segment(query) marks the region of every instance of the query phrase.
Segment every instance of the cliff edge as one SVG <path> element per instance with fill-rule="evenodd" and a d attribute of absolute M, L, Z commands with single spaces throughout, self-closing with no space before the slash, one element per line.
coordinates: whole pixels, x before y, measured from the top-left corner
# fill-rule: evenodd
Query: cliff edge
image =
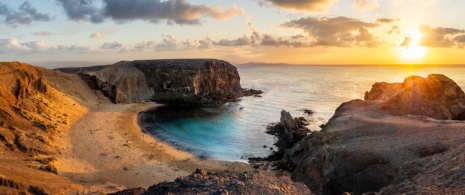
<path fill-rule="evenodd" d="M 344 103 L 340 106 L 321 132 L 313 132 L 291 148 L 286 151 L 279 165 L 292 172 L 292 180 L 304 182 L 316 194 L 339 194 L 347 192 L 354 194 L 360 194 L 370 192 L 378 192 L 382 194 L 425 193 L 452 194 L 464 190 L 465 180 L 460 170 L 465 170 L 465 162 L 464 155 L 458 154 L 464 149 L 465 135 L 465 123 L 457 120 L 463 112 L 464 93 L 456 83 L 443 75 L 431 75 L 426 78 L 416 77 L 409 77 L 402 83 L 389 84 L 385 83 L 378 83 L 374 85 L 371 91 L 366 93 L 365 100 L 354 100 Z"/>
<path fill-rule="evenodd" d="M 78 69 L 74 68 L 58 69 L 64 72 L 74 73 L 78 72 L 83 79 L 87 82 L 92 89 L 100 89 L 113 103 L 130 103 L 148 101 L 153 101 L 173 105 L 220 105 L 229 101 L 235 101 L 238 97 L 242 96 L 242 89 L 240 83 L 240 78 L 236 67 L 225 61 L 212 59 L 184 59 L 176 60 L 141 60 L 128 62 L 124 61 L 108 66 L 88 67 Z"/>

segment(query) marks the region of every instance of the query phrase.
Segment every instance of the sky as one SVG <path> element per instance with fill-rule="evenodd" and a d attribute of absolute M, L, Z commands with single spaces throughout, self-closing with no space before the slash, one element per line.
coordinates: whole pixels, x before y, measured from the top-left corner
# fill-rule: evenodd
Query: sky
<path fill-rule="evenodd" d="M 227 0 L 25 0 L 0 0 L 0 61 L 19 61 L 52 68 L 56 66 L 76 66 L 114 63 L 123 60 L 187 58 L 213 58 L 226 60 L 234 64 L 241 64 L 250 62 L 327 65 L 351 64 L 465 64 L 465 22 L 463 22 L 465 1 L 459 0 L 243 0 L 239 1 Z"/>

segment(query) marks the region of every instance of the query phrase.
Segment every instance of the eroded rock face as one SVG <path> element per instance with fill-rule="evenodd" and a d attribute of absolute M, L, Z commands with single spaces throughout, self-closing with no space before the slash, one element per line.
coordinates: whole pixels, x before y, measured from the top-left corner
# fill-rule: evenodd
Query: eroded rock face
<path fill-rule="evenodd" d="M 462 122 L 450 120 L 434 120 L 430 118 L 441 119 L 453 119 L 460 115 L 463 110 L 464 93 L 455 82 L 442 75 L 431 75 L 426 78 L 416 77 L 410 77 L 400 84 L 376 83 L 370 92 L 365 93 L 365 100 L 355 100 L 343 103 L 325 126 L 321 132 L 313 132 L 285 152 L 281 165 L 292 173 L 292 179 L 306 183 L 315 194 L 339 194 L 347 192 L 354 194 L 360 194 L 368 192 L 380 192 L 388 194 L 407 193 L 426 193 L 433 192 L 441 194 L 446 194 L 458 192 L 464 188 L 457 184 L 463 184 L 463 180 L 455 181 L 462 175 L 460 171 L 465 169 L 465 163 L 453 163 L 463 161 L 463 155 L 459 155 L 465 141 L 465 126 Z"/>
<path fill-rule="evenodd" d="M 53 72 L 40 67 L 36 67 L 18 62 L 0 62 L 0 149 L 25 152 L 35 152 L 45 154 L 56 154 L 58 151 L 58 146 L 54 143 L 61 131 L 67 128 L 71 114 L 66 112 L 70 107 L 79 111 L 85 110 L 73 100 L 62 93 L 49 83 L 45 76 L 53 74 Z"/>
<path fill-rule="evenodd" d="M 174 105 L 220 105 L 229 101 L 233 101 L 242 95 L 242 89 L 240 85 L 240 78 L 236 68 L 232 65 L 225 61 L 209 59 L 188 59 L 184 60 L 147 60 L 127 62 L 121 62 L 108 66 L 100 66 L 97 68 L 83 68 L 78 70 L 88 75 L 84 80 L 91 80 L 90 86 L 96 86 L 99 90 L 103 89 L 102 84 L 107 84 L 106 88 L 110 90 L 104 90 L 101 92 L 110 91 L 108 97 L 116 103 L 130 103 L 146 101 L 154 101 Z M 76 68 L 72 69 L 61 69 L 65 71 L 77 72 Z M 116 90 L 113 95 L 112 89 L 113 85 Z"/>
<path fill-rule="evenodd" d="M 365 93 L 365 100 L 382 102 L 380 104 L 380 109 L 387 113 L 395 115 L 405 115 L 409 114 L 426 116 L 438 119 L 442 119 L 465 120 L 465 95 L 461 88 L 452 80 L 443 75 L 437 74 L 433 74 L 425 78 L 414 76 L 406 78 L 403 83 L 377 83 L 373 85 L 371 91 Z"/>

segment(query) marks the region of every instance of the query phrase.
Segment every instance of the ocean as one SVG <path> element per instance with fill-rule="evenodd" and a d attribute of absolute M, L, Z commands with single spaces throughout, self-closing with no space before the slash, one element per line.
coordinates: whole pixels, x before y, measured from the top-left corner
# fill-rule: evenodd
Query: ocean
<path fill-rule="evenodd" d="M 425 77 L 430 74 L 443 74 L 455 81 L 461 88 L 465 90 L 465 66 L 406 66 L 314 66 L 241 65 L 238 69 L 241 79 L 241 84 L 243 88 L 259 89 L 263 91 L 262 97 L 243 97 L 241 101 L 230 103 L 220 107 L 188 108 L 182 108 L 162 107 L 149 111 L 142 116 L 141 127 L 151 135 L 183 150 L 188 151 L 205 158 L 229 161 L 246 161 L 247 157 L 263 157 L 269 155 L 273 149 L 274 137 L 265 133 L 267 126 L 273 123 L 279 122 L 281 110 L 286 110 L 294 117 L 306 117 L 311 123 L 308 127 L 314 131 L 320 130 L 319 125 L 326 123 L 332 116 L 335 110 L 341 103 L 356 99 L 363 99 L 365 91 L 369 91 L 375 82 L 401 82 L 410 75 L 416 75 Z M 305 109 L 313 110 L 314 114 L 310 117 L 304 114 Z"/>

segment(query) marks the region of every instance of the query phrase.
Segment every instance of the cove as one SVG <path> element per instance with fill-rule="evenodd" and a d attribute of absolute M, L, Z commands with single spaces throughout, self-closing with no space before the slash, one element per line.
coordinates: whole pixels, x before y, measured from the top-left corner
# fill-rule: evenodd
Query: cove
<path fill-rule="evenodd" d="M 267 127 L 251 128 L 257 125 L 248 112 L 244 111 L 242 107 L 237 103 L 230 103 L 226 105 L 217 107 L 179 107 L 161 106 L 142 112 L 139 116 L 139 124 L 144 131 L 149 134 L 180 149 L 190 152 L 204 158 L 231 161 L 245 161 L 249 157 L 264 157 L 271 153 L 271 149 L 273 142 L 273 137 L 265 133 Z"/>

